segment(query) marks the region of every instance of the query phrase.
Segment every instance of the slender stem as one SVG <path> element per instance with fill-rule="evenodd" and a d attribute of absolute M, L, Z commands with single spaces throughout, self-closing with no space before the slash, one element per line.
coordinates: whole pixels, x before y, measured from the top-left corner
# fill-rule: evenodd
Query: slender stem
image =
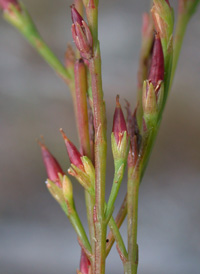
<path fill-rule="evenodd" d="M 118 230 L 121 226 L 126 216 L 127 212 L 127 195 L 126 195 L 121 206 L 119 211 L 115 219 L 116 224 L 118 228 Z M 106 251 L 106 255 L 107 257 L 115 241 L 115 237 L 113 233 L 113 231 L 110 231 L 107 237 L 108 241 Z"/>
<path fill-rule="evenodd" d="M 92 252 L 90 244 L 87 236 L 82 224 L 78 215 L 76 211 L 74 209 L 68 216 L 71 223 L 77 234 L 77 235 L 81 241 L 83 245 L 90 253 Z"/>
<path fill-rule="evenodd" d="M 75 109 L 76 109 L 77 114 L 76 114 L 78 129 L 80 145 L 81 145 L 81 151 L 83 155 L 85 155 L 91 159 L 90 141 L 89 134 L 88 114 L 87 101 L 87 77 L 86 68 L 82 59 L 76 61 L 74 69 L 76 97 L 74 99 L 76 103 Z M 86 191 L 85 192 L 85 197 L 87 213 L 88 224 L 89 228 L 90 240 L 92 247 L 92 252 L 94 252 L 94 235 L 93 210 L 95 201 L 92 199 L 90 194 Z"/>
<path fill-rule="evenodd" d="M 138 210 L 138 200 L 139 192 L 140 178 L 140 174 L 138 166 L 133 167 L 129 167 L 128 170 L 128 182 L 127 201 L 128 205 L 127 209 L 128 213 L 128 259 L 131 271 L 130 273 L 132 274 L 136 274 L 137 273 L 138 261 L 138 253 L 137 236 L 137 232 Z"/>
<path fill-rule="evenodd" d="M 106 219 L 110 214 L 111 216 L 111 213 L 114 209 L 114 204 L 118 194 L 121 184 L 123 177 L 125 167 L 125 163 L 122 162 L 117 168 L 115 166 L 115 172 L 113 182 L 112 188 L 110 194 L 107 205 L 106 210 Z M 121 172 L 120 176 L 119 177 L 119 172 Z"/>
<path fill-rule="evenodd" d="M 105 187 L 106 165 L 107 144 L 106 135 L 106 127 L 105 104 L 103 98 L 102 82 L 101 69 L 101 60 L 99 43 L 98 38 L 98 0 L 89 0 L 84 2 L 86 5 L 86 13 L 88 21 L 89 26 L 92 34 L 93 40 L 93 56 L 91 60 L 89 60 L 89 69 L 91 77 L 92 94 L 93 102 L 94 125 L 95 135 L 95 143 L 94 147 L 95 155 L 95 204 L 94 217 L 95 235 L 94 274 L 105 274 L 106 232 L 106 226 L 104 210 L 105 202 Z"/>
<path fill-rule="evenodd" d="M 180 14 L 179 12 L 177 23 L 175 35 L 174 44 L 174 49 L 173 62 L 171 75 L 170 90 L 171 88 L 175 74 L 175 73 L 177 66 L 181 50 L 184 37 L 188 23 L 190 18 L 188 15 L 189 14 L 182 13 Z"/>
<path fill-rule="evenodd" d="M 105 274 L 105 260 L 106 238 L 106 228 L 104 212 L 105 198 L 105 184 L 106 162 L 106 152 L 107 148 L 106 135 L 106 128 L 105 107 L 103 99 L 102 83 L 101 76 L 101 62 L 99 45 L 94 53 L 94 57 L 90 61 L 89 67 L 91 76 L 93 98 L 94 116 L 95 140 L 95 170 L 96 174 L 95 189 L 95 211 L 94 215 L 95 225 L 95 274 Z"/>
<path fill-rule="evenodd" d="M 122 258 L 127 260 L 128 258 L 128 256 L 126 248 L 124 242 L 120 233 L 117 225 L 113 217 L 111 217 L 109 223 L 109 227 L 111 231 L 118 246 L 118 252 L 120 253 L 120 257 L 122 257 Z"/>

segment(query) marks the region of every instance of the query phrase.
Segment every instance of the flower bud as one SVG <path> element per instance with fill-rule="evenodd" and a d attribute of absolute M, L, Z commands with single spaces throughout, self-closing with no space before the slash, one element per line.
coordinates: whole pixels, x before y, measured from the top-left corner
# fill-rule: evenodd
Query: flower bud
<path fill-rule="evenodd" d="M 20 8 L 19 4 L 17 0 L 0 0 L 0 8 L 4 11 L 10 10 L 9 9 L 11 5 L 13 5 L 17 8 L 19 9 Z"/>
<path fill-rule="evenodd" d="M 90 59 L 92 57 L 92 53 L 93 41 L 92 36 L 90 30 L 88 26 L 76 9 L 74 5 L 72 5 L 71 8 L 71 15 L 73 24 L 72 25 L 72 33 L 73 39 L 77 47 L 80 52 L 82 57 L 86 59 Z"/>
<path fill-rule="evenodd" d="M 151 81 L 155 89 L 158 86 L 159 82 L 164 80 L 164 58 L 161 41 L 159 35 L 160 34 L 156 34 L 154 43 L 152 57 L 150 69 L 149 74 L 149 78 L 148 76 L 149 81 Z"/>
<path fill-rule="evenodd" d="M 144 128 L 148 129 L 149 127 L 153 127 L 156 125 L 159 113 L 162 107 L 164 90 L 164 85 L 160 80 L 158 83 L 157 87 L 155 88 L 152 82 L 148 80 L 145 80 L 143 86 L 143 120 L 143 130 Z"/>
<path fill-rule="evenodd" d="M 43 161 L 45 165 L 47 174 L 49 180 L 53 181 L 57 186 L 61 187 L 62 185 L 61 180 L 60 182 L 59 174 L 65 175 L 61 168 L 59 164 L 52 154 L 49 151 L 45 145 L 39 141 L 38 142 L 41 148 L 42 155 Z"/>
<path fill-rule="evenodd" d="M 82 155 L 80 153 L 74 145 L 67 137 L 62 129 L 60 129 L 60 131 L 64 139 L 68 154 L 71 164 L 72 164 L 80 169 L 84 171 L 84 168 L 83 163 L 81 159 Z"/>
<path fill-rule="evenodd" d="M 113 121 L 113 126 L 112 131 L 114 134 L 117 145 L 120 146 L 121 142 L 125 132 L 127 132 L 126 122 L 125 121 L 124 116 L 122 111 L 121 106 L 119 102 L 119 96 L 117 96 L 116 99 L 116 106 Z"/>
<path fill-rule="evenodd" d="M 80 272 L 83 274 L 89 274 L 90 266 L 91 265 L 90 262 L 87 257 L 83 249 L 81 251 L 80 267 Z"/>

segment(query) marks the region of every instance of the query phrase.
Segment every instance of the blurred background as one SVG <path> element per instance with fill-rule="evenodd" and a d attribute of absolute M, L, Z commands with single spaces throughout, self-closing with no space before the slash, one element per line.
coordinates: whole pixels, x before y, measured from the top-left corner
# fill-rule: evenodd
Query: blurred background
<path fill-rule="evenodd" d="M 59 161 L 66 172 L 69 163 L 64 144 L 58 129 L 62 126 L 72 141 L 78 144 L 71 100 L 68 88 L 55 74 L 21 36 L 18 32 L 0 18 L 0 274 L 53 274 L 74 273 L 79 264 L 79 246 L 76 241 L 76 236 L 67 218 L 48 192 L 44 183 L 46 176 L 39 148 L 35 140 L 40 134 L 44 135 L 46 144 Z M 200 91 L 199 87 L 200 63 L 200 10 L 190 22 L 185 39 L 174 83 L 154 150 L 140 190 L 139 209 L 139 224 L 138 241 L 140 252 L 139 274 L 200 274 L 200 268 L 200 158 Z M 137 82 L 137 71 L 140 42 L 141 17 L 143 12 L 149 10 L 149 0 L 140 1 L 132 0 L 123 1 L 117 0 L 110 1 L 100 0 L 99 17 L 99 34 L 101 43 L 104 93 L 107 105 L 108 127 L 108 139 L 110 140 L 111 127 L 116 94 L 120 94 L 123 107 L 125 97 L 134 107 Z M 72 2 L 68 0 L 51 1 L 47 0 L 23 0 L 31 14 L 42 36 L 59 58 L 63 61 L 67 43 L 72 41 L 70 30 L 71 23 L 69 6 Z M 114 247 L 107 263 L 107 273 L 123 274 L 121 262 Z M 85 225 L 84 195 L 80 186 L 74 181 L 75 198 L 78 210 Z M 108 148 L 107 197 L 110 190 L 113 173 L 112 157 L 110 148 Z M 117 211 L 126 190 L 125 179 L 116 206 Z M 121 230 L 126 239 L 126 223 Z M 175 8 L 178 1 L 170 1 Z"/>

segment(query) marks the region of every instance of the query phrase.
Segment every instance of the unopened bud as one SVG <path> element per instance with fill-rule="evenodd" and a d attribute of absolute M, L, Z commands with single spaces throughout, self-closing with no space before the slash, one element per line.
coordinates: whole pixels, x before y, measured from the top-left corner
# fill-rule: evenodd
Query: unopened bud
<path fill-rule="evenodd" d="M 53 181 L 57 186 L 61 187 L 62 185 L 62 184 L 59 178 L 59 174 L 64 175 L 64 173 L 62 170 L 62 169 L 57 161 L 44 144 L 39 141 L 38 142 L 41 148 L 42 155 L 43 161 L 45 165 L 47 174 L 49 180 Z"/>
<path fill-rule="evenodd" d="M 81 251 L 80 267 L 80 272 L 83 274 L 89 274 L 90 266 L 91 265 L 89 260 L 86 255 L 83 249 Z"/>
<path fill-rule="evenodd" d="M 121 142 L 125 132 L 127 132 L 126 122 L 125 121 L 124 116 L 122 111 L 121 106 L 119 102 L 119 96 L 117 96 L 116 99 L 116 106 L 113 121 L 113 127 L 112 131 L 114 134 L 116 141 L 117 145 L 120 146 Z"/>
<path fill-rule="evenodd" d="M 75 146 L 67 137 L 62 129 L 60 129 L 60 131 L 64 139 L 68 154 L 71 164 L 72 164 L 82 170 L 84 170 L 83 162 L 82 162 L 81 158 L 82 156 Z"/>
<path fill-rule="evenodd" d="M 158 86 L 159 82 L 164 80 L 164 58 L 161 41 L 158 33 L 155 37 L 155 39 L 153 49 L 151 64 L 149 74 L 149 78 L 148 76 L 149 81 L 151 81 L 155 89 Z"/>
<path fill-rule="evenodd" d="M 73 24 L 72 25 L 72 33 L 73 39 L 77 47 L 80 52 L 82 57 L 86 59 L 90 59 L 92 56 L 93 39 L 92 38 L 91 32 L 87 24 L 82 17 L 78 12 L 73 4 L 71 7 L 71 15 Z"/>
<path fill-rule="evenodd" d="M 12 5 L 19 9 L 20 8 L 19 4 L 17 0 L 0 0 L 0 8 L 4 11 L 10 10 L 9 9 Z"/>

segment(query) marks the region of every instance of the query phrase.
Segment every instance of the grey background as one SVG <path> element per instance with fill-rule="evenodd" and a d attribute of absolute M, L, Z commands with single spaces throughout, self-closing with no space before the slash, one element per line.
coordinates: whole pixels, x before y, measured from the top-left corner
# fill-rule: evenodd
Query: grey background
<path fill-rule="evenodd" d="M 47 145 L 66 171 L 69 165 L 63 141 L 58 130 L 62 126 L 74 142 L 78 144 L 71 100 L 68 89 L 65 85 L 16 31 L 0 18 L 0 274 L 51 274 L 74 273 L 79 263 L 79 247 L 76 241 L 76 236 L 62 211 L 46 190 L 44 183 L 46 176 L 39 149 L 35 141 L 40 134 L 44 134 Z M 200 91 L 199 86 L 200 64 L 200 23 L 199 10 L 190 23 L 185 39 L 176 76 L 154 151 L 141 187 L 139 206 L 139 230 L 138 239 L 140 254 L 139 274 L 200 274 L 200 221 L 199 217 L 200 207 L 200 147 L 199 143 L 200 137 L 199 117 L 200 113 Z M 102 51 L 104 90 L 107 104 L 108 126 L 108 140 L 110 135 L 116 94 L 120 94 L 122 106 L 124 97 L 135 106 L 136 80 L 140 41 L 141 16 L 143 11 L 148 11 L 149 1 L 110 1 L 100 0 L 100 18 L 99 33 Z M 24 0 L 42 35 L 59 58 L 63 60 L 67 42 L 72 42 L 70 30 L 70 1 Z M 107 273 L 121 274 L 123 270 L 114 247 L 107 264 Z M 74 187 L 77 207 L 83 221 L 85 217 L 83 194 L 81 187 L 74 181 Z M 108 152 L 107 195 L 111 186 L 113 168 L 111 152 L 109 147 Z M 126 190 L 126 185 L 124 180 L 116 208 L 119 206 Z M 122 229 L 122 234 L 126 240 L 126 224 Z M 176 6 L 177 1 L 170 1 Z"/>

